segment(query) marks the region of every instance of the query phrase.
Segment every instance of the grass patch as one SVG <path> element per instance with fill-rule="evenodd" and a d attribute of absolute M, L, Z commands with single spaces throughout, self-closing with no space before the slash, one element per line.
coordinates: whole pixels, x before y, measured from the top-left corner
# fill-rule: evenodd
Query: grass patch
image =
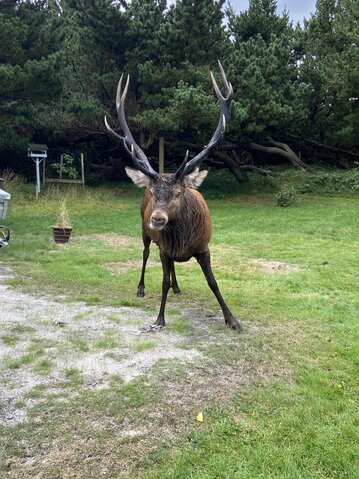
<path fill-rule="evenodd" d="M 174 317 L 169 323 L 169 330 L 178 333 L 182 335 L 188 335 L 190 331 L 190 326 L 188 322 L 185 318 L 181 317 Z"/>
<path fill-rule="evenodd" d="M 74 351 L 88 352 L 90 349 L 90 347 L 88 343 L 82 336 L 82 334 L 78 333 L 70 333 L 72 334 L 68 336 L 68 340 L 67 349 Z"/>
<path fill-rule="evenodd" d="M 46 376 L 50 374 L 53 367 L 53 363 L 51 359 L 47 358 L 44 358 L 36 363 L 35 365 L 34 363 L 33 370 L 38 374 L 44 376 Z"/>
<path fill-rule="evenodd" d="M 118 375 L 114 374 L 112 375 L 111 376 L 109 382 L 109 386 L 113 388 L 116 388 L 123 385 L 123 381 L 124 382 L 122 377 Z"/>
<path fill-rule="evenodd" d="M 17 323 L 13 326 L 11 326 L 10 331 L 14 333 L 31 333 L 35 331 L 35 328 L 23 324 Z"/>
<path fill-rule="evenodd" d="M 20 357 L 15 359 L 11 358 L 5 359 L 4 364 L 10 369 L 18 369 L 26 365 L 28 365 L 35 362 L 40 355 L 44 353 L 38 349 L 37 351 L 31 352 L 27 354 L 25 354 Z"/>
<path fill-rule="evenodd" d="M 39 384 L 35 386 L 30 390 L 30 391 L 25 394 L 25 398 L 30 399 L 40 399 L 46 397 L 46 394 L 47 386 L 43 384 Z"/>
<path fill-rule="evenodd" d="M 72 299 L 76 300 L 74 301 L 79 301 L 84 302 L 89 305 L 96 303 L 100 303 L 101 302 L 101 298 L 98 296 L 93 296 L 86 295 L 82 296 L 78 296 Z"/>
<path fill-rule="evenodd" d="M 356 444 L 357 434 L 348 415 L 342 418 L 343 422 L 339 427 L 326 412 L 326 402 L 319 404 L 311 402 L 309 397 L 299 398 L 293 405 L 293 394 L 303 392 L 295 387 L 286 390 L 278 386 L 268 395 L 245 396 L 231 410 L 215 409 L 204 411 L 204 427 L 193 433 L 182 447 L 170 452 L 164 450 L 159 466 L 153 464 L 154 470 L 145 476 L 152 479 L 190 477 L 201 479 L 213 477 L 224 478 L 248 477 L 263 478 L 273 477 L 284 478 L 331 478 L 346 477 L 355 478 L 358 474 L 358 464 L 356 460 L 358 449 Z M 345 445 L 337 427 L 346 431 L 346 437 L 351 439 L 351 445 Z M 283 418 L 283 411 L 294 407 L 295 413 Z M 318 429 L 315 425 L 319 420 L 323 426 Z"/>
<path fill-rule="evenodd" d="M 6 335 L 1 337 L 1 340 L 5 345 L 12 346 L 16 345 L 22 339 L 18 336 L 10 335 Z"/>
<path fill-rule="evenodd" d="M 66 381 L 66 385 L 70 386 L 71 387 L 78 387 L 83 385 L 84 380 L 82 372 L 78 369 L 73 367 L 69 368 L 67 368 L 64 373 L 64 376 Z"/>
<path fill-rule="evenodd" d="M 76 314 L 74 317 L 75 320 L 80 320 L 85 319 L 90 313 L 91 315 L 91 311 L 84 311 L 84 312 Z"/>
<path fill-rule="evenodd" d="M 12 278 L 5 281 L 4 284 L 15 287 L 26 285 L 26 280 L 21 278 Z"/>
<path fill-rule="evenodd" d="M 110 321 L 116 322 L 114 323 L 119 323 L 123 321 L 124 319 L 124 317 L 116 314 L 111 314 L 107 316 Z"/>
<path fill-rule="evenodd" d="M 113 306 L 132 307 L 139 307 L 140 305 L 138 301 L 137 300 L 121 299 L 123 300 L 115 301 L 111 302 L 112 307 Z"/>
<path fill-rule="evenodd" d="M 123 338 L 119 332 L 117 330 L 113 329 L 108 329 L 102 333 L 101 334 L 99 338 L 94 341 L 93 346 L 96 349 L 111 349 L 120 347 L 123 343 Z"/>
<path fill-rule="evenodd" d="M 157 341 L 155 340 L 147 340 L 145 341 L 139 341 L 134 345 L 134 349 L 136 352 L 140 352 L 152 349 L 156 347 L 157 343 Z"/>

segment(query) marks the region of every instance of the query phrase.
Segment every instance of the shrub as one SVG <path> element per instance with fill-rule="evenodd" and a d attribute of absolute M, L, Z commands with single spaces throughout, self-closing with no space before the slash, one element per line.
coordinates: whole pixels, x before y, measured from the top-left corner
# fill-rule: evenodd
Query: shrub
<path fill-rule="evenodd" d="M 303 184 L 300 185 L 300 192 L 303 193 L 331 194 L 357 192 L 359 191 L 359 170 L 358 168 L 344 172 L 342 171 L 326 173 L 328 172 L 317 173 L 307 177 Z"/>
<path fill-rule="evenodd" d="M 276 199 L 277 203 L 278 206 L 285 207 L 294 206 L 297 202 L 298 197 L 296 189 L 292 186 L 288 185 L 287 186 L 283 186 L 278 192 L 276 195 Z"/>
<path fill-rule="evenodd" d="M 75 160 L 76 159 L 71 156 L 66 154 L 64 154 L 62 158 L 62 163 L 60 162 L 55 163 L 51 164 L 51 167 L 56 171 L 58 175 L 63 174 L 67 177 L 74 180 L 78 178 L 78 173 L 74 164 Z"/>

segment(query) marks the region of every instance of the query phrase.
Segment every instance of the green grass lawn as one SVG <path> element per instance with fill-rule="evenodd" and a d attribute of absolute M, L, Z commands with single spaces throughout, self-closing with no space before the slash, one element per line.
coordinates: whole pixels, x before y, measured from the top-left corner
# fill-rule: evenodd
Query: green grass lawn
<path fill-rule="evenodd" d="M 10 452 L 15 458 L 26 454 L 21 445 L 21 437 L 32 438 L 34 451 L 38 451 L 45 442 L 48 448 L 58 435 L 68 435 L 76 446 L 76 436 L 82 441 L 85 430 L 94 441 L 93 451 L 101 451 L 101 441 L 123 460 L 123 454 L 128 458 L 127 467 L 90 474 L 85 462 L 63 476 L 55 468 L 51 473 L 41 472 L 36 477 L 62 477 L 237 479 L 315 479 L 319 478 L 354 479 L 359 477 L 359 319 L 358 270 L 359 238 L 358 199 L 353 197 L 301 195 L 298 206 L 287 208 L 276 207 L 274 193 L 246 192 L 235 186 L 224 199 L 220 187 L 213 188 L 210 183 L 206 190 L 214 227 L 211 245 L 214 270 L 223 294 L 236 317 L 243 318 L 244 336 L 217 325 L 209 331 L 217 339 L 208 346 L 199 340 L 205 354 L 224 368 L 242 354 L 241 337 L 254 352 L 253 361 L 269 363 L 278 373 L 256 378 L 242 391 L 233 382 L 233 393 L 223 400 L 213 397 L 203 408 L 204 423 L 191 422 L 183 429 L 174 427 L 170 441 L 159 437 L 150 448 L 141 449 L 141 442 L 129 438 L 125 443 L 115 434 L 116 424 L 126 416 L 149 415 L 158 410 L 159 397 L 165 404 L 163 416 L 173 418 L 183 413 L 171 409 L 171 401 L 157 382 L 136 381 L 125 386 L 118 383 L 96 395 L 84 391 L 80 399 L 69 399 L 65 415 L 69 428 L 64 426 L 60 410 L 48 399 L 45 409 L 37 409 L 26 424 L 3 429 Z M 126 186 L 107 189 L 66 190 L 67 203 L 74 228 L 72 241 L 66 246 L 55 245 L 51 239 L 51 228 L 62 193 L 57 190 L 47 191 L 37 202 L 25 193 L 13 194 L 7 224 L 13 234 L 9 249 L 0 249 L 0 261 L 11 266 L 17 277 L 8 283 L 25 290 L 67 295 L 67 300 L 82 300 L 91 304 L 128 305 L 155 311 L 160 307 L 161 267 L 157 260 L 149 267 L 146 282 L 146 299 L 135 296 L 142 253 L 139 207 L 141 192 Z M 167 307 L 177 314 L 187 306 L 217 312 L 219 308 L 197 265 L 192 262 L 178 266 L 178 280 L 183 292 L 180 296 L 169 295 Z M 87 430 L 94 417 L 103 418 L 105 426 L 95 436 Z M 173 368 L 172 383 L 185 381 L 186 372 Z M 52 364 L 44 361 L 37 365 L 39 374 L 45 374 Z M 138 350 L 152 349 L 152 339 L 138 344 Z M 16 347 L 16 336 L 6 335 L 6 341 Z M 271 334 L 251 335 L 257 328 Z M 152 247 L 151 258 L 158 260 L 156 248 Z M 134 266 L 120 268 L 131 260 Z M 182 322 L 171 319 L 175 327 Z"/>

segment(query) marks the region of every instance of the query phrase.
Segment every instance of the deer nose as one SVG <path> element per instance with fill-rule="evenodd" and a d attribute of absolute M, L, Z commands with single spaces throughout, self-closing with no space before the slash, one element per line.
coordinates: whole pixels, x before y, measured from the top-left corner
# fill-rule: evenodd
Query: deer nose
<path fill-rule="evenodd" d="M 151 217 L 150 223 L 150 227 L 153 229 L 162 229 L 165 225 L 167 223 L 168 219 L 167 215 L 164 214 L 159 212 L 154 212 Z"/>

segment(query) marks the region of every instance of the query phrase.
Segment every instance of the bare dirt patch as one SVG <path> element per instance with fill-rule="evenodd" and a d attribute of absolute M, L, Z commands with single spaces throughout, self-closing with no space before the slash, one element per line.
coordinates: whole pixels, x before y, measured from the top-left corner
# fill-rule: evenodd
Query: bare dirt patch
<path fill-rule="evenodd" d="M 155 334 L 144 334 L 140 327 L 155 322 L 155 316 L 135 308 L 90 306 L 83 303 L 66 303 L 63 298 L 53 298 L 22 293 L 3 283 L 13 275 L 10 269 L 0 265 L 0 288 L 2 329 L 0 335 L 0 407 L 0 421 L 11 424 L 26 419 L 26 408 L 16 409 L 16 402 L 25 400 L 30 406 L 34 401 L 26 401 L 27 394 L 35 387 L 54 384 L 64 380 L 72 371 L 76 371 L 83 376 L 84 384 L 90 388 L 102 388 L 107 386 L 112 375 L 120 376 L 125 383 L 146 372 L 158 361 L 162 359 L 190 360 L 202 354 L 194 348 L 182 350 L 178 344 L 182 338 L 168 330 Z"/>
<path fill-rule="evenodd" d="M 102 241 L 111 246 L 116 246 L 114 247 L 122 246 L 120 247 L 127 246 L 133 246 L 133 245 L 141 247 L 142 243 L 140 239 L 136 237 L 133 237 L 124 235 L 120 235 L 108 233 L 104 233 L 100 234 L 95 234 L 78 236 L 75 240 L 80 241 L 86 240 L 97 241 Z"/>
<path fill-rule="evenodd" d="M 130 269 L 135 269 L 139 271 L 140 273 L 142 266 L 142 260 L 129 260 L 120 262 L 112 263 L 106 263 L 105 266 L 106 268 L 115 273 L 121 273 Z M 157 260 L 151 259 L 149 259 L 147 263 L 146 268 L 150 267 L 161 266 L 161 262 Z"/>
<path fill-rule="evenodd" d="M 258 258 L 251 260 L 251 264 L 257 266 L 263 271 L 268 273 L 285 272 L 289 272 L 301 270 L 301 266 L 297 264 L 293 264 L 277 261 L 272 261 L 264 259 Z"/>

